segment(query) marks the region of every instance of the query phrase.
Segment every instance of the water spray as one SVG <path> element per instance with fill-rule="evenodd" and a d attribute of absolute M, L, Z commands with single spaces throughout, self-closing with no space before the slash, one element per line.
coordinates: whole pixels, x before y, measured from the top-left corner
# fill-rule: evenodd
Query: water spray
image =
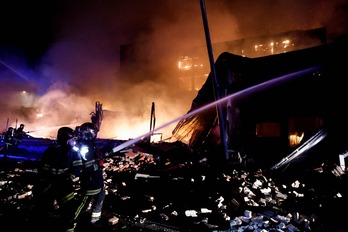
<path fill-rule="evenodd" d="M 38 129 L 34 130 L 26 131 L 26 133 L 33 133 L 43 131 L 57 129 L 61 127 L 71 127 L 73 128 L 77 125 L 68 124 L 70 125 L 62 125 L 56 126 L 46 127 L 42 129 Z"/>
<path fill-rule="evenodd" d="M 304 75 L 308 74 L 313 73 L 319 70 L 320 68 L 319 66 L 315 66 L 288 74 L 272 79 L 250 87 L 239 91 L 213 102 L 208 104 L 189 113 L 173 120 L 145 134 L 133 139 L 127 141 L 113 148 L 111 152 L 115 153 L 125 148 L 130 146 L 143 139 L 149 136 L 154 132 L 166 127 L 176 122 L 189 117 L 193 116 L 193 115 L 206 110 L 217 105 L 225 102 L 230 99 L 237 97 L 245 96 L 256 92 L 270 88 L 276 85 L 293 79 L 294 78 L 298 78 Z"/>

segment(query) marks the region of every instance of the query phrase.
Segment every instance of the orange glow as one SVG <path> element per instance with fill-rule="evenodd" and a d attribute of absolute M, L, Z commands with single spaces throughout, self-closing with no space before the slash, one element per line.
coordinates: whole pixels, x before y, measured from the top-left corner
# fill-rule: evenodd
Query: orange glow
<path fill-rule="evenodd" d="M 296 146 L 300 144 L 304 136 L 304 132 L 300 133 L 296 133 L 292 134 L 289 135 L 289 142 L 291 147 L 292 147 Z M 300 134 L 302 135 L 299 135 Z"/>
<path fill-rule="evenodd" d="M 192 58 L 187 57 L 189 56 L 185 56 L 178 62 L 178 66 L 179 70 L 188 70 L 192 69 L 193 64 L 192 63 Z"/>

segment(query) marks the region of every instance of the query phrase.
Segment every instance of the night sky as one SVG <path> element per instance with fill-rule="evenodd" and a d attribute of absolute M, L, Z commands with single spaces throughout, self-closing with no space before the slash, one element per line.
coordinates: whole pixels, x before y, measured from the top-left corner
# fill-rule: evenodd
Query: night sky
<path fill-rule="evenodd" d="M 41 58 L 54 41 L 55 31 L 60 16 L 64 11 L 65 4 L 58 4 L 57 1 L 5 1 L 1 3 L 0 16 L 0 21 L 2 32 L 0 38 L 0 42 L 1 50 L 17 54 L 23 56 L 29 63 L 33 64 Z"/>
<path fill-rule="evenodd" d="M 156 102 L 157 124 L 161 125 L 186 113 L 189 109 L 191 101 L 175 91 L 176 87 L 168 80 L 169 72 L 163 71 L 155 81 L 150 75 L 140 75 L 143 66 L 140 64 L 136 75 L 121 78 L 119 70 L 120 58 L 120 45 L 147 42 L 138 57 L 156 57 L 160 61 L 175 51 L 192 46 L 205 45 L 205 37 L 202 20 L 200 1 L 168 0 L 113 0 L 97 1 L 87 0 L 73 1 L 65 0 L 33 1 L 15 0 L 2 2 L 0 9 L 0 83 L 2 87 L 6 86 L 0 94 L 0 130 L 5 129 L 7 125 L 14 126 L 16 120 L 27 125 L 27 130 L 43 132 L 32 135 L 37 136 L 53 136 L 55 131 L 44 131 L 48 127 L 56 127 L 62 125 L 78 125 L 89 119 L 89 113 L 94 110 L 95 101 L 102 102 L 103 108 L 115 112 L 122 112 L 123 116 L 116 121 L 105 121 L 107 129 L 101 131 L 101 135 L 107 137 L 136 136 L 148 130 L 151 103 Z M 226 0 L 206 0 L 205 2 L 212 43 L 296 30 L 303 30 L 321 27 L 326 27 L 329 41 L 346 34 L 348 30 L 347 20 L 348 0 L 327 1 L 323 0 L 296 0 L 292 1 L 278 0 L 246 0 L 242 1 Z M 26 96 L 19 96 L 19 91 L 27 90 Z M 45 116 L 37 119 L 37 110 Z M 137 134 L 128 134 L 130 130 Z"/>

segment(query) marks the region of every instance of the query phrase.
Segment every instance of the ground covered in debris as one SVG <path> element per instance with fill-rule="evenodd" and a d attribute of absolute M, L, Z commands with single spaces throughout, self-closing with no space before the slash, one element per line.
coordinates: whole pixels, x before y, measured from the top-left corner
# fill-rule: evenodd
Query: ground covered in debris
<path fill-rule="evenodd" d="M 209 159 L 201 155 L 192 157 L 177 149 L 178 155 L 176 160 L 172 157 L 155 156 L 149 153 L 129 151 L 125 153 L 107 157 L 105 161 L 105 181 L 107 194 L 104 204 L 102 219 L 94 225 L 89 224 L 84 214 L 76 231 L 137 231 L 347 231 L 348 227 L 345 222 L 345 211 L 348 205 L 347 196 L 347 178 L 344 171 L 338 166 L 324 164 L 314 169 L 284 170 L 273 172 L 257 168 L 256 165 L 249 166 L 226 162 L 222 163 L 209 163 Z M 12 228 L 8 231 L 23 231 L 45 226 L 51 231 L 58 231 L 59 221 L 55 211 L 50 215 L 48 220 L 32 219 L 33 206 L 32 197 L 32 189 L 37 177 L 37 161 L 33 160 L 22 161 L 10 160 L 1 160 L 0 185 L 0 222 L 3 228 Z"/>

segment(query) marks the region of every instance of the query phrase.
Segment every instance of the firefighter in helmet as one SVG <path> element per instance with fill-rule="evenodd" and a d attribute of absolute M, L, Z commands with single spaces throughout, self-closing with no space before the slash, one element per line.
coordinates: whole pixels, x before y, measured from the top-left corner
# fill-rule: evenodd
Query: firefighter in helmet
<path fill-rule="evenodd" d="M 97 137 L 98 129 L 93 123 L 87 122 L 76 128 L 78 129 L 77 133 L 78 137 L 74 142 L 73 150 L 79 155 L 82 162 L 82 170 L 79 176 L 81 190 L 80 195 L 79 206 L 78 204 L 76 215 L 81 215 L 81 212 L 89 212 L 89 205 L 91 204 L 90 212 L 91 216 L 90 220 L 93 224 L 97 222 L 101 217 L 101 213 L 105 196 L 105 190 L 103 172 L 103 157 L 101 153 L 96 146 L 95 141 Z"/>
<path fill-rule="evenodd" d="M 74 136 L 74 130 L 69 127 L 62 127 L 58 129 L 57 134 L 56 141 L 47 148 L 42 155 L 38 169 L 39 178 L 37 183 L 34 187 L 34 198 L 36 213 L 35 215 L 40 225 L 44 222 L 43 217 L 47 217 L 47 215 L 58 214 L 62 221 L 62 229 L 66 231 L 73 231 L 74 225 L 74 218 L 76 202 L 75 199 L 75 191 L 76 179 L 81 169 L 81 161 L 77 154 L 71 152 L 71 148 L 68 142 Z"/>
<path fill-rule="evenodd" d="M 17 155 L 18 151 L 18 146 L 23 139 L 24 137 L 25 139 L 26 133 L 24 130 L 25 125 L 24 124 L 20 124 L 20 126 L 18 128 L 14 129 L 13 134 L 13 139 L 12 143 L 13 147 L 13 154 L 16 155 Z"/>

